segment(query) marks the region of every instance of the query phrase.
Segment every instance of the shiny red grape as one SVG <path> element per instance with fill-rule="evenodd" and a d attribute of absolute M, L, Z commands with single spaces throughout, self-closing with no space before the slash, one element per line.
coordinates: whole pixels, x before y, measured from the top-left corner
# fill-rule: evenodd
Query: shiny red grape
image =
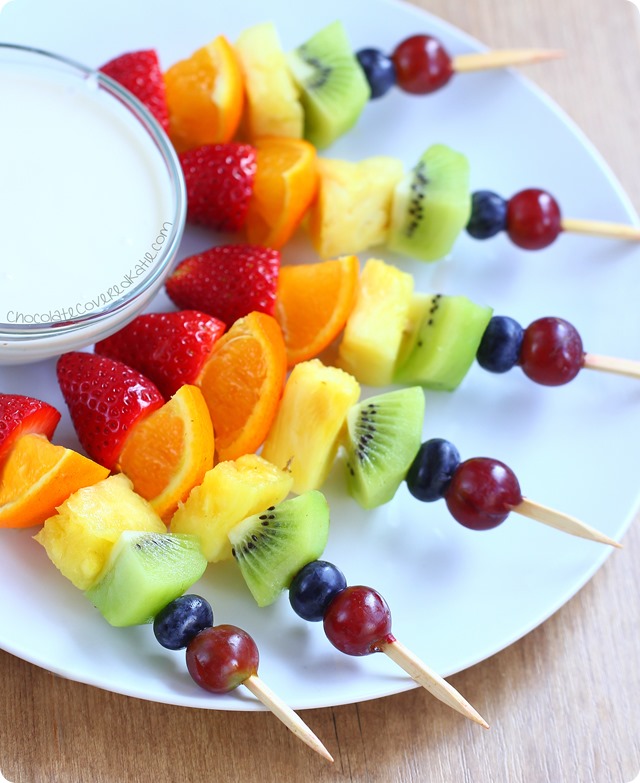
<path fill-rule="evenodd" d="M 550 194 L 540 189 L 528 189 L 519 192 L 509 199 L 507 207 L 506 230 L 512 242 L 523 249 L 536 250 L 547 247 L 555 240 L 562 229 L 561 222 L 561 212 L 558 204 Z"/>
<path fill-rule="evenodd" d="M 188 644 L 186 652 L 186 660 L 188 671 L 196 683 L 206 690 L 220 694 L 228 692 L 239 686 L 250 676 L 257 673 L 259 660 L 258 649 L 252 637 L 243 630 L 233 625 L 219 625 L 202 631 Z"/>
<path fill-rule="evenodd" d="M 566 384 L 576 376 L 584 364 L 584 351 L 581 337 L 573 325 L 563 319 L 554 317 L 545 317 L 535 321 L 526 328 L 520 351 L 519 363 L 527 376 L 534 381 L 542 385 L 555 386 Z"/>
<path fill-rule="evenodd" d="M 522 501 L 519 483 L 513 471 L 500 461 L 488 458 L 473 458 L 461 463 L 456 470 L 444 496 L 448 508 L 453 517 L 463 526 L 476 530 L 484 530 L 493 528 L 502 523 L 513 508 Z"/>
<path fill-rule="evenodd" d="M 361 656 L 381 651 L 381 643 L 394 641 L 391 631 L 391 614 L 385 599 L 374 589 L 363 586 L 350 586 L 338 593 L 325 612 L 323 623 L 326 636 L 337 649 L 348 655 Z"/>
<path fill-rule="evenodd" d="M 431 36 L 425 35 L 414 35 L 401 42 L 392 53 L 391 58 L 395 67 L 396 80 L 397 86 L 406 92 L 414 94 L 425 94 L 433 92 L 442 87 L 449 81 L 453 74 L 452 59 L 438 39 Z"/>

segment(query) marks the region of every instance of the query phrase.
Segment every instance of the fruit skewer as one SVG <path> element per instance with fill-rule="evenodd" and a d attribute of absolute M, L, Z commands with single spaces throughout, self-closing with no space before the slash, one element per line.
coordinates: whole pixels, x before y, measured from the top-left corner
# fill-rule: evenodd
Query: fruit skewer
<path fill-rule="evenodd" d="M 3 481 L 0 520 L 1 527 L 29 527 L 48 522 L 36 537 L 59 568 L 96 605 L 111 624 L 120 626 L 144 623 L 154 617 L 154 634 L 161 645 L 172 650 L 187 648 L 187 666 L 195 682 L 213 693 L 226 693 L 242 683 L 298 737 L 331 762 L 331 755 L 304 722 L 257 676 L 259 651 L 253 639 L 243 630 L 229 626 L 213 627 L 213 612 L 208 602 L 188 596 L 177 599 L 178 610 L 170 614 L 162 608 L 201 576 L 207 564 L 195 537 L 167 535 L 166 527 L 150 505 L 132 491 L 131 484 L 123 475 L 107 478 L 109 470 L 79 454 L 49 442 L 61 417 L 56 408 L 35 398 L 5 394 L 0 395 L 0 466 Z"/>
<path fill-rule="evenodd" d="M 533 382 L 548 386 L 568 384 L 583 368 L 640 378 L 640 362 L 587 353 L 577 328 L 564 319 L 555 317 L 539 318 L 524 329 L 514 318 L 493 315 L 492 308 L 475 303 L 466 297 L 415 292 L 413 276 L 377 259 L 369 259 L 360 274 L 352 308 L 329 339 L 336 339 L 342 326 L 342 339 L 338 346 L 336 363 L 356 377 L 359 382 L 374 386 L 386 386 L 391 384 L 420 385 L 430 389 L 452 391 L 458 387 L 476 359 L 481 368 L 494 373 L 504 373 L 518 365 Z M 285 282 L 295 275 L 296 267 L 287 267 L 276 301 L 276 314 L 285 333 L 285 341 L 294 343 L 297 339 L 294 315 L 300 304 L 290 305 Z M 317 264 L 318 276 L 324 266 L 335 262 Z"/>
<path fill-rule="evenodd" d="M 400 42 L 389 56 L 375 48 L 365 48 L 354 54 L 343 24 L 336 20 L 287 55 L 283 52 L 275 26 L 271 23 L 259 24 L 245 30 L 233 46 L 222 34 L 186 59 L 175 63 L 163 74 L 155 50 L 147 50 L 123 54 L 104 64 L 100 70 L 119 82 L 145 103 L 167 131 L 176 148 L 182 151 L 205 144 L 231 141 L 241 126 L 245 138 L 251 141 L 264 136 L 305 137 L 319 147 L 327 147 L 354 125 L 369 100 L 379 98 L 394 86 L 410 94 L 426 94 L 441 88 L 457 73 L 542 62 L 563 56 L 563 52 L 535 49 L 498 51 L 452 57 L 437 38 L 427 35 L 414 35 Z"/>
<path fill-rule="evenodd" d="M 424 421 L 425 401 L 422 389 L 415 386 L 374 396 L 337 411 L 332 402 L 350 378 L 344 373 L 313 360 L 296 366 L 291 374 L 272 428 L 262 450 L 262 455 L 276 465 L 291 458 L 292 491 L 299 492 L 321 486 L 331 470 L 339 441 L 345 450 L 345 470 L 348 493 L 365 509 L 372 509 L 391 501 L 403 481 L 417 499 L 428 502 L 444 498 L 451 515 L 463 526 L 476 530 L 490 529 L 504 522 L 512 511 L 532 518 L 570 534 L 617 547 L 617 542 L 583 522 L 523 497 L 518 480 L 510 468 L 496 459 L 476 458 L 461 462 L 459 452 L 449 441 L 432 439 L 421 445 Z M 318 409 L 335 419 L 331 425 L 336 434 L 334 442 L 329 444 L 324 435 L 300 437 L 306 422 L 314 421 Z M 318 461 L 326 466 L 321 473 L 316 468 Z"/>

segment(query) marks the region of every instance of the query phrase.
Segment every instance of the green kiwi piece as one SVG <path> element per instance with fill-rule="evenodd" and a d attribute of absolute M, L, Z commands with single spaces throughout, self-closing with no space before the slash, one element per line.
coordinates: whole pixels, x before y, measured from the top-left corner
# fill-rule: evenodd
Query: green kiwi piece
<path fill-rule="evenodd" d="M 419 384 L 430 389 L 452 391 L 460 384 L 473 362 L 482 337 L 492 315 L 492 308 L 476 304 L 464 296 L 446 296 L 438 294 L 421 301 L 424 311 L 421 319 L 414 320 L 414 330 L 404 343 L 403 361 L 399 361 L 394 374 L 394 382 L 399 383 Z"/>
<path fill-rule="evenodd" d="M 326 148 L 355 124 L 370 96 L 370 88 L 365 75 L 354 54 L 342 22 L 334 21 L 288 55 L 288 63 L 294 79 L 301 92 L 301 100 L 305 116 L 305 137 L 318 148 Z"/>
<path fill-rule="evenodd" d="M 238 564 L 244 579 L 258 605 L 263 607 L 272 604 L 282 591 L 288 588 L 293 578 L 303 566 L 321 556 L 327 543 L 329 527 L 329 507 L 324 495 L 316 490 L 311 490 L 300 495 L 268 508 L 264 513 L 251 516 L 232 528 L 228 535 L 232 548 L 232 553 Z"/>
<path fill-rule="evenodd" d="M 444 145 L 439 144 L 430 147 L 422 156 L 414 168 L 401 180 L 396 189 L 392 206 L 391 223 L 387 245 L 393 251 L 425 261 L 434 261 L 448 256 L 459 233 L 467 226 L 471 213 L 471 200 L 469 180 L 469 164 L 466 157 Z"/>
<path fill-rule="evenodd" d="M 201 577 L 207 567 L 207 561 L 201 552 L 198 537 L 190 535 L 124 531 L 119 537 L 96 584 L 84 593 L 111 625 L 119 627 L 150 623 L 157 613 L 170 602 L 179 596 Z"/>
<path fill-rule="evenodd" d="M 408 471 L 421 445 L 425 404 L 424 391 L 418 386 L 389 392 L 366 399 L 351 408 L 347 416 L 348 441 L 346 445 L 347 455 L 347 482 L 349 494 L 365 509 L 371 509 L 391 500 Z"/>

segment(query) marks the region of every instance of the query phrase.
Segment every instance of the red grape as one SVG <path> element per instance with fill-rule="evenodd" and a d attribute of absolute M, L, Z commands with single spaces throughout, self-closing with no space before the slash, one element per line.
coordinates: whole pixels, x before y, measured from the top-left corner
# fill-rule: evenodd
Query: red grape
<path fill-rule="evenodd" d="M 532 250 L 541 249 L 551 244 L 557 237 L 561 230 L 561 212 L 558 204 L 552 196 L 545 191 L 537 189 L 527 189 L 516 194 L 508 201 L 507 210 L 507 233 L 514 244 L 525 249 Z"/>
<path fill-rule="evenodd" d="M 243 630 L 233 625 L 220 625 L 202 630 L 187 646 L 186 659 L 188 671 L 196 683 L 206 690 L 219 694 L 228 692 L 239 686 L 250 676 L 257 673 L 259 658 L 258 650 L 253 638 Z"/>
<path fill-rule="evenodd" d="M 525 331 L 520 353 L 519 363 L 527 376 L 540 385 L 555 386 L 566 384 L 576 376 L 584 364 L 584 352 L 581 337 L 573 325 L 563 319 L 552 317 L 546 317 L 537 320 L 530 324 Z"/>
<path fill-rule="evenodd" d="M 425 35 L 414 35 L 401 42 L 396 48 L 391 56 L 395 68 L 397 85 L 406 92 L 417 94 L 426 94 L 437 90 L 445 85 L 453 75 L 452 59 L 438 39 Z"/>
<path fill-rule="evenodd" d="M 356 656 L 366 655 L 381 651 L 381 643 L 394 641 L 391 631 L 391 613 L 385 600 L 378 592 L 371 588 L 363 586 L 350 586 L 338 593 L 325 612 L 323 623 L 326 636 L 337 649 L 346 654 Z"/>
<path fill-rule="evenodd" d="M 487 458 L 473 458 L 461 463 L 456 470 L 445 494 L 445 500 L 452 516 L 462 525 L 475 530 L 491 529 L 504 521 L 512 509 L 523 500 L 517 478 L 510 468 L 498 460 Z"/>

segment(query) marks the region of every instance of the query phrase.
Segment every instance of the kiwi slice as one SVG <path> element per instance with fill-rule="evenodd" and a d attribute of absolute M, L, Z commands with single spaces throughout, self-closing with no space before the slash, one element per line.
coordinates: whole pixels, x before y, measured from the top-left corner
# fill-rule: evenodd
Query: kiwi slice
<path fill-rule="evenodd" d="M 151 622 L 157 613 L 171 601 L 178 597 L 202 576 L 208 563 L 200 550 L 199 541 L 196 536 L 187 535 L 124 531 L 119 537 L 113 548 L 97 583 L 84 593 L 111 625 L 121 627 Z"/>
<path fill-rule="evenodd" d="M 471 200 L 469 180 L 469 164 L 466 157 L 444 145 L 433 145 L 425 152 L 416 165 L 400 182 L 395 191 L 391 216 L 391 223 L 387 245 L 391 250 L 425 261 L 438 260 L 448 255 L 457 237 L 467 224 L 471 214 Z"/>
<path fill-rule="evenodd" d="M 347 482 L 349 494 L 365 509 L 371 509 L 392 499 L 414 460 L 421 444 L 425 404 L 424 393 L 421 387 L 410 387 L 371 397 L 352 407 L 347 416 L 348 441 L 346 445 L 347 457 Z"/>
<path fill-rule="evenodd" d="M 305 137 L 318 148 L 326 148 L 355 124 L 370 95 L 370 88 L 366 77 L 353 52 L 342 22 L 336 21 L 321 30 L 306 42 L 288 55 L 288 63 L 295 81 L 301 92 L 300 97 L 305 116 Z"/>
<path fill-rule="evenodd" d="M 232 548 L 232 553 L 238 564 L 244 579 L 258 605 L 263 607 L 272 604 L 281 592 L 288 588 L 293 578 L 303 566 L 321 556 L 327 543 L 329 526 L 329 507 L 323 494 L 316 490 L 312 490 L 267 509 L 264 513 L 251 516 L 233 528 L 228 535 Z"/>
<path fill-rule="evenodd" d="M 431 389 L 452 391 L 459 385 L 473 362 L 482 337 L 492 315 L 492 308 L 476 304 L 464 296 L 446 296 L 437 294 L 426 299 L 416 300 L 416 306 L 424 308 L 422 316 L 413 321 L 413 333 L 407 337 L 402 355 L 403 361 L 399 363 L 394 374 L 394 382 L 418 384 Z"/>

